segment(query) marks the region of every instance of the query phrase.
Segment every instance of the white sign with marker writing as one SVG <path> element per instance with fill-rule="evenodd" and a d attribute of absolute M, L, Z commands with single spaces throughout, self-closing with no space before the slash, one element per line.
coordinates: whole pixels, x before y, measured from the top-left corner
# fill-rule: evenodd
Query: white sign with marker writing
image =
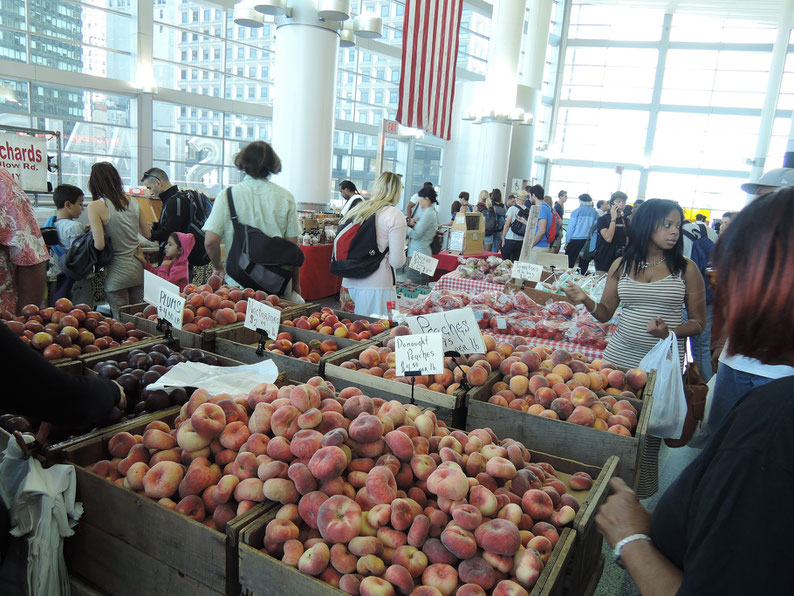
<path fill-rule="evenodd" d="M 172 325 L 175 329 L 181 329 L 184 308 L 186 300 L 177 293 L 172 292 L 165 288 L 161 287 L 158 294 L 157 311 L 158 318 L 163 319 Z"/>
<path fill-rule="evenodd" d="M 253 330 L 262 329 L 271 339 L 275 339 L 279 332 L 279 328 L 281 317 L 281 312 L 265 303 L 249 298 L 247 303 L 246 316 L 244 323 L 245 327 Z"/>
<path fill-rule="evenodd" d="M 409 268 L 413 269 L 421 273 L 431 276 L 434 274 L 438 263 L 437 259 L 423 253 L 415 252 L 412 256 L 409 266 Z"/>
<path fill-rule="evenodd" d="M 540 281 L 543 270 L 541 265 L 523 262 L 514 262 L 511 273 L 512 277 L 525 280 L 527 281 L 536 282 Z"/>
<path fill-rule="evenodd" d="M 442 374 L 444 370 L 444 360 L 443 341 L 441 333 L 422 334 L 398 336 L 395 339 L 396 371 L 397 376 L 405 376 L 409 373 L 413 375 L 427 375 Z"/>
<path fill-rule="evenodd" d="M 462 251 L 465 237 L 465 232 L 460 230 L 454 230 L 450 232 L 450 236 L 448 250 L 453 251 Z"/>
<path fill-rule="evenodd" d="M 443 351 L 456 351 L 462 354 L 485 353 L 485 347 L 480 329 L 477 323 L 473 310 L 469 308 L 464 308 L 438 313 L 434 313 L 407 318 L 406 323 L 413 334 L 441 333 L 443 338 Z"/>
<path fill-rule="evenodd" d="M 159 305 L 160 290 L 161 288 L 179 296 L 179 287 L 152 273 L 144 270 L 144 288 L 143 297 L 144 301 L 154 306 Z"/>

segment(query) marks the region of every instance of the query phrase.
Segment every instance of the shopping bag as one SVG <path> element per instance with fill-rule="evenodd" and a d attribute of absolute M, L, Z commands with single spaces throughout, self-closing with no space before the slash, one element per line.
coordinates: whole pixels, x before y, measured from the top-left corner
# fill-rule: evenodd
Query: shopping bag
<path fill-rule="evenodd" d="M 709 389 L 707 384 L 700 374 L 691 351 L 691 342 L 687 338 L 686 347 L 686 358 L 683 375 L 684 393 L 687 406 L 687 411 L 681 435 L 677 438 L 665 438 L 665 444 L 671 448 L 676 448 L 688 445 L 701 422 L 705 418 Z"/>
<path fill-rule="evenodd" d="M 663 438 L 677 438 L 681 436 L 687 411 L 687 406 L 680 363 L 677 339 L 672 331 L 667 338 L 660 340 L 657 344 L 640 362 L 639 368 L 646 371 L 656 370 L 657 372 L 653 395 L 653 400 L 648 427 L 648 435 Z"/>
<path fill-rule="evenodd" d="M 711 406 L 713 402 L 714 393 L 714 389 L 716 382 L 716 374 L 707 383 L 708 389 L 708 393 L 706 398 L 704 415 L 703 419 L 699 422 L 695 431 L 687 444 L 689 447 L 701 449 L 706 445 L 711 434 L 711 429 L 708 423 Z"/>

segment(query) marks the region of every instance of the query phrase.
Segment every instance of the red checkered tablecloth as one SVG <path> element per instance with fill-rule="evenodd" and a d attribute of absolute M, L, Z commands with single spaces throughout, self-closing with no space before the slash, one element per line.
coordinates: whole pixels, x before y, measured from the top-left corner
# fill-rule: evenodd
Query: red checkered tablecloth
<path fill-rule="evenodd" d="M 603 358 L 604 350 L 597 348 L 569 342 L 549 340 L 535 337 L 524 337 L 528 345 L 533 346 L 547 346 L 553 349 L 564 349 L 572 353 L 581 353 L 590 361 Z M 500 341 L 511 342 L 514 338 L 519 336 L 496 334 L 492 334 L 494 338 Z"/>
<path fill-rule="evenodd" d="M 434 289 L 439 290 L 445 289 L 463 292 L 467 293 L 470 297 L 484 292 L 491 291 L 504 292 L 504 285 L 491 283 L 480 280 L 476 280 L 460 277 L 456 272 L 451 272 L 441 277 L 436 283 Z"/>

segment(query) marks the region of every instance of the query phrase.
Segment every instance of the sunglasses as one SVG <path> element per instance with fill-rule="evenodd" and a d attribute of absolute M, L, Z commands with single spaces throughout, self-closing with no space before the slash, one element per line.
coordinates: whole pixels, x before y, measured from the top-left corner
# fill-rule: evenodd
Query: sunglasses
<path fill-rule="evenodd" d="M 153 178 L 157 180 L 158 182 L 162 182 L 162 181 L 157 175 L 152 172 L 154 171 L 150 169 L 145 172 L 144 173 L 141 179 L 141 182 L 146 182 L 144 181 L 148 178 Z"/>

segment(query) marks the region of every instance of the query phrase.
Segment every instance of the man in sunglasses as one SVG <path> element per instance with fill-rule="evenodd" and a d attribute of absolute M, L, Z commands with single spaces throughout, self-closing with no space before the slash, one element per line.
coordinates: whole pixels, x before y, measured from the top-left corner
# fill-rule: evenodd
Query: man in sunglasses
<path fill-rule="evenodd" d="M 149 191 L 153 197 L 159 198 L 162 202 L 162 208 L 159 221 L 152 224 L 152 232 L 151 239 L 160 243 L 160 260 L 162 260 L 165 246 L 171 234 L 177 232 L 187 232 L 190 220 L 189 202 L 183 201 L 182 205 L 177 204 L 184 198 L 180 195 L 179 187 L 171 183 L 167 174 L 164 170 L 154 167 L 144 172 L 141 181 Z"/>

